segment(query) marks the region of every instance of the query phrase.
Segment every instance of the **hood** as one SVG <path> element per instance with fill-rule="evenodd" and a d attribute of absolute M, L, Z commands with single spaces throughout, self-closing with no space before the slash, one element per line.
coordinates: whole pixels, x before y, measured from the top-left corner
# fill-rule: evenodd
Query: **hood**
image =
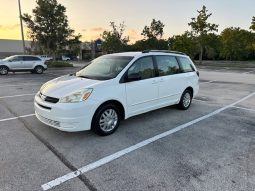
<path fill-rule="evenodd" d="M 89 88 L 93 88 L 92 86 L 96 85 L 97 84 L 103 83 L 103 81 L 93 80 L 89 79 L 81 78 L 75 76 L 65 75 L 67 76 L 63 76 L 50 81 L 46 83 L 41 87 L 40 92 L 44 95 L 57 98 L 60 98 L 66 95 L 79 90 L 82 89 Z"/>

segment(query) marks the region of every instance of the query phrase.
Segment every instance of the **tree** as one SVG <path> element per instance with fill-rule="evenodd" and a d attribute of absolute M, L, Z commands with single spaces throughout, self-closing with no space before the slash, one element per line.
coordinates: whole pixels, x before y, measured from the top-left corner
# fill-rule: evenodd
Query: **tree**
<path fill-rule="evenodd" d="M 103 51 L 106 51 L 111 53 L 115 52 L 119 52 L 125 50 L 129 41 L 129 37 L 128 36 L 124 36 L 125 26 L 124 22 L 120 23 L 118 27 L 114 22 L 110 22 L 111 31 L 104 31 L 102 35 L 101 35 L 103 40 L 102 47 Z"/>
<path fill-rule="evenodd" d="M 137 41 L 132 45 L 130 45 L 129 50 L 132 51 L 138 51 L 151 50 L 155 49 L 156 50 L 167 50 L 169 46 L 168 47 L 169 42 L 166 40 L 162 39 L 156 40 L 158 39 L 148 39 L 146 40 L 141 40 Z"/>
<path fill-rule="evenodd" d="M 174 37 L 170 38 L 170 44 L 171 50 L 179 51 L 184 52 L 190 56 L 190 57 L 194 59 L 195 57 L 199 52 L 197 51 L 198 47 L 197 49 L 198 46 L 195 40 L 195 38 L 190 32 L 186 31 L 184 34 L 180 35 L 172 36 Z"/>
<path fill-rule="evenodd" d="M 153 19 L 150 26 L 145 26 L 141 34 L 142 35 L 144 36 L 144 39 L 161 39 L 164 33 L 163 32 L 164 26 L 165 26 L 160 20 L 156 21 L 157 20 Z"/>
<path fill-rule="evenodd" d="M 220 53 L 221 43 L 219 35 L 218 35 L 211 33 L 206 35 L 205 35 L 204 39 L 205 43 L 204 52 L 203 56 L 204 55 L 206 59 L 213 60 L 219 59 Z"/>
<path fill-rule="evenodd" d="M 22 18 L 25 22 L 29 30 L 28 34 L 29 38 L 30 38 L 40 46 L 44 53 L 49 54 L 53 54 L 56 58 L 56 53 L 67 46 L 71 40 L 72 44 L 76 43 L 80 43 L 80 39 L 81 35 L 74 35 L 74 30 L 70 28 L 68 23 L 68 19 L 66 15 L 66 8 L 62 5 L 57 2 L 57 0 L 36 0 L 37 5 L 36 8 L 32 10 L 33 16 L 28 14 L 24 14 Z"/>
<path fill-rule="evenodd" d="M 252 19 L 251 25 L 250 28 L 252 30 L 255 32 L 255 15 Z"/>
<path fill-rule="evenodd" d="M 168 41 L 164 39 L 162 39 L 164 27 L 165 26 L 160 20 L 156 21 L 154 18 L 149 26 L 145 26 L 141 34 L 142 36 L 143 34 L 144 38 L 145 39 L 137 41 L 133 46 L 133 49 L 136 50 L 140 51 L 148 49 L 156 49 L 160 50 L 168 49 Z"/>
<path fill-rule="evenodd" d="M 254 50 L 253 43 L 255 39 L 254 34 L 246 30 L 238 28 L 236 28 L 230 27 L 232 28 L 228 28 L 224 29 L 220 36 L 221 41 L 222 45 L 221 51 L 221 57 L 222 57 L 227 60 L 246 60 L 253 57 L 254 55 Z"/>
<path fill-rule="evenodd" d="M 204 48 L 205 44 L 205 40 L 204 39 L 207 34 L 211 32 L 218 31 L 218 25 L 209 23 L 207 22 L 208 18 L 213 14 L 211 13 L 208 14 L 208 9 L 207 11 L 206 6 L 203 6 L 202 9 L 197 11 L 198 12 L 198 16 L 195 18 L 191 18 L 191 22 L 187 24 L 190 26 L 191 26 L 192 31 L 197 38 L 198 44 L 200 49 L 200 53 L 199 58 L 200 63 L 202 63 L 203 53 Z"/>

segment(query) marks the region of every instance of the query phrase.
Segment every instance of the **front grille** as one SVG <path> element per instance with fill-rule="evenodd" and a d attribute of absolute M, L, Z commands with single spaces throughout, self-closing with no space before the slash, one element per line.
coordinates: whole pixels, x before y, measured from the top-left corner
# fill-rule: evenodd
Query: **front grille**
<path fill-rule="evenodd" d="M 59 99 L 57 98 L 46 96 L 41 93 L 40 92 L 39 96 L 41 99 L 47 102 L 54 103 L 58 103 L 59 101 Z"/>
<path fill-rule="evenodd" d="M 60 100 L 57 98 L 55 98 L 47 96 L 45 99 L 46 102 L 55 103 L 56 103 Z"/>
<path fill-rule="evenodd" d="M 42 115 L 37 114 L 37 116 L 39 119 L 40 120 L 44 123 L 48 125 L 56 127 L 60 127 L 60 122 L 59 121 L 55 121 L 41 116 Z"/>

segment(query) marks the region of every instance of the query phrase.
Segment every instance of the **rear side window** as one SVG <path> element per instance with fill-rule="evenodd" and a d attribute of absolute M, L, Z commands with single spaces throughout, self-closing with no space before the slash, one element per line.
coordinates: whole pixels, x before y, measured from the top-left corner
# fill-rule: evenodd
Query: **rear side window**
<path fill-rule="evenodd" d="M 132 65 L 128 71 L 128 75 L 137 74 L 139 74 L 140 75 L 142 80 L 151 78 L 155 76 L 154 69 L 153 61 L 152 57 L 143 57 L 138 60 Z"/>
<path fill-rule="evenodd" d="M 183 70 L 183 72 L 192 72 L 196 70 L 194 68 L 191 61 L 190 60 L 190 59 L 184 57 L 180 57 L 178 58 Z"/>
<path fill-rule="evenodd" d="M 23 59 L 25 61 L 39 61 L 41 60 L 37 57 L 29 56 L 24 56 Z"/>
<path fill-rule="evenodd" d="M 175 57 L 173 56 L 156 56 L 156 59 L 158 68 L 159 76 L 163 76 L 176 74 L 179 73 L 179 65 Z"/>

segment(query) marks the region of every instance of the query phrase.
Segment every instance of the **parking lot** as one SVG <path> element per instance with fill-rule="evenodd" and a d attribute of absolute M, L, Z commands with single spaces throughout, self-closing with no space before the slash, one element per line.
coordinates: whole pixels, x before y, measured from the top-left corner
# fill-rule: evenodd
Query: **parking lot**
<path fill-rule="evenodd" d="M 185 111 L 178 110 L 175 106 L 165 108 L 134 117 L 122 122 L 118 130 L 111 136 L 101 137 L 91 132 L 68 133 L 57 130 L 47 126 L 38 121 L 34 115 L 33 102 L 34 95 L 43 83 L 56 77 L 76 71 L 78 67 L 69 69 L 50 69 L 41 75 L 26 73 L 18 73 L 0 77 L 0 190 L 6 191 L 23 190 L 89 190 L 93 191 L 128 190 L 211 190 L 241 190 L 250 191 L 255 190 L 255 70 L 231 70 L 227 68 L 220 70 L 200 69 L 200 91 L 189 110 Z"/>

